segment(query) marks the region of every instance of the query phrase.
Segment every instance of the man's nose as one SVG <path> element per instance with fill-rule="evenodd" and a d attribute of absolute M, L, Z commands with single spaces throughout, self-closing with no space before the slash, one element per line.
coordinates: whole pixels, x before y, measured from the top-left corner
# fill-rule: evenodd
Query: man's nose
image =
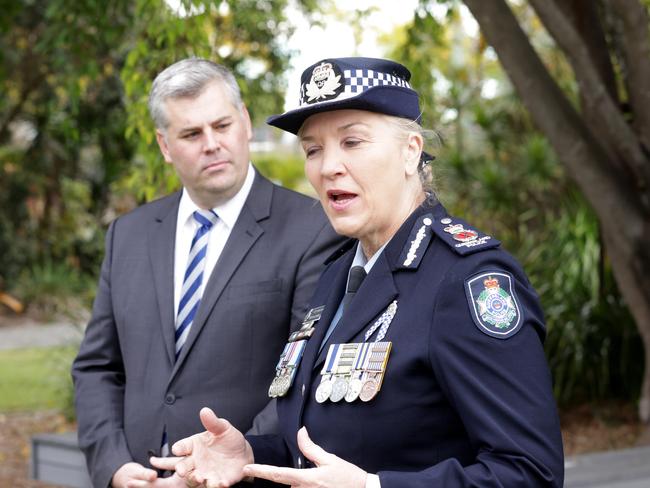
<path fill-rule="evenodd" d="M 208 130 L 205 132 L 204 149 L 205 152 L 212 152 L 217 150 L 220 146 L 220 142 L 218 134 L 211 130 Z"/>

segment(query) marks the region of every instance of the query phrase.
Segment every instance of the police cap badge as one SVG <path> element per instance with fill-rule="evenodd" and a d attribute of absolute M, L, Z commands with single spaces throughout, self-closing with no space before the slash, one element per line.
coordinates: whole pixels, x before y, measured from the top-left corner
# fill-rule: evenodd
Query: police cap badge
<path fill-rule="evenodd" d="M 343 109 L 359 109 L 401 117 L 416 121 L 420 118 L 419 98 L 417 92 L 411 88 L 409 82 L 411 74 L 407 68 L 391 60 L 360 57 L 326 59 L 318 62 L 309 67 L 302 73 L 299 104 L 299 108 L 269 117 L 267 123 L 296 135 L 304 121 L 311 115 L 321 112 Z"/>

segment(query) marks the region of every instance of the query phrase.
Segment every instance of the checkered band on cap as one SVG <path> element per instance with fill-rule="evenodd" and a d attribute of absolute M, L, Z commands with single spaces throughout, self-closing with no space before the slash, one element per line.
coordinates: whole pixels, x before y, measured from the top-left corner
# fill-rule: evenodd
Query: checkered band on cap
<path fill-rule="evenodd" d="M 365 91 L 370 88 L 380 86 L 397 86 L 411 89 L 411 85 L 405 80 L 400 77 L 370 69 L 343 69 L 344 89 L 338 96 L 322 101 L 343 100 L 353 97 Z M 300 106 L 309 105 L 314 105 L 314 102 L 308 104 L 307 91 L 307 83 L 302 83 L 300 93 Z"/>
<path fill-rule="evenodd" d="M 268 124 L 295 134 L 299 132 L 306 119 L 315 114 L 326 111 L 350 109 L 362 110 L 394 116 L 416 121 L 421 115 L 418 93 L 408 84 L 412 74 L 406 67 L 392 60 L 376 58 L 353 57 L 323 59 L 305 69 L 302 74 L 299 95 L 299 106 L 282 114 L 270 116 L 267 120 Z"/>

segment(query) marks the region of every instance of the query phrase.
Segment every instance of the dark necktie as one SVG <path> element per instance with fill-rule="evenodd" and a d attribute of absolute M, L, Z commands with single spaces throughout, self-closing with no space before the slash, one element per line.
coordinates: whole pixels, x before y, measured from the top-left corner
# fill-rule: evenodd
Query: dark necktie
<path fill-rule="evenodd" d="M 335 314 L 334 318 L 326 332 L 323 341 L 321 342 L 319 352 L 324 347 L 338 323 L 340 319 L 345 313 L 346 308 L 356 293 L 362 282 L 367 275 L 363 266 L 353 266 L 349 271 L 347 288 L 341 303 L 340 313 Z"/>
<path fill-rule="evenodd" d="M 366 272 L 363 266 L 354 266 L 350 269 L 348 282 L 346 292 L 344 296 L 342 305 L 343 307 L 343 313 L 345 313 L 345 310 L 356 293 L 366 276 Z"/>

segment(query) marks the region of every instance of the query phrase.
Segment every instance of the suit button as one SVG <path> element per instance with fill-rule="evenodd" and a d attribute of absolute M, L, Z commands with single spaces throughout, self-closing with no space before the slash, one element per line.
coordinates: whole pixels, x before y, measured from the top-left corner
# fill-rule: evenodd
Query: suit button
<path fill-rule="evenodd" d="M 302 387 L 301 392 L 302 396 L 304 396 L 305 390 L 305 384 L 303 384 Z"/>
<path fill-rule="evenodd" d="M 174 394 L 170 393 L 166 395 L 165 399 L 165 403 L 169 405 L 171 405 L 175 403 L 176 398 Z"/>
<path fill-rule="evenodd" d="M 301 456 L 298 456 L 297 461 L 297 465 L 300 470 L 302 467 L 302 460 Z"/>

